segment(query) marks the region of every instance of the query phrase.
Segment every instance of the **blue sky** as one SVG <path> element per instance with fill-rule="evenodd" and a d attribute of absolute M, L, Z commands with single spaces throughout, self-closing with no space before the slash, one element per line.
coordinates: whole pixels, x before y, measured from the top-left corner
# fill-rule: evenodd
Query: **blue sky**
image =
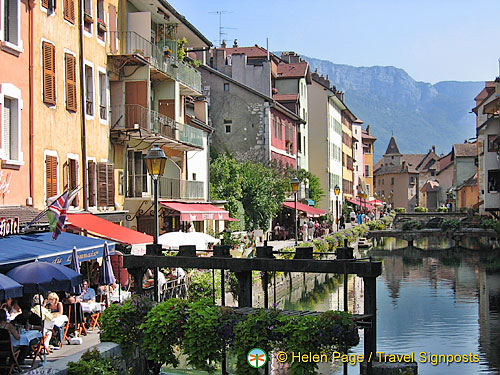
<path fill-rule="evenodd" d="M 226 30 L 228 42 L 237 38 L 240 46 L 258 44 L 264 47 L 268 36 L 271 50 L 293 50 L 301 54 L 332 61 L 336 63 L 358 66 L 389 65 L 404 69 L 416 80 L 433 83 L 446 80 L 475 81 L 491 80 L 499 75 L 500 39 L 500 27 L 498 23 L 500 0 L 316 0 L 308 1 L 256 0 L 250 1 L 230 0 L 218 0 L 210 2 L 203 0 L 168 0 L 171 4 L 203 33 L 208 39 L 217 45 L 219 37 L 219 16 L 209 13 L 220 10 L 231 12 L 222 15 L 222 26 L 236 28 Z"/>

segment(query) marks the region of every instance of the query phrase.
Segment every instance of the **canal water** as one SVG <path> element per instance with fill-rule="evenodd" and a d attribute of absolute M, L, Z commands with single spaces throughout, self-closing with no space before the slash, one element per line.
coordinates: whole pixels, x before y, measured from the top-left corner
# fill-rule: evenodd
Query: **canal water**
<path fill-rule="evenodd" d="M 405 246 L 406 242 L 386 239 L 375 248 L 359 255 L 372 255 L 383 262 L 383 273 L 377 280 L 377 351 L 394 354 L 413 354 L 418 363 L 418 374 L 498 374 L 500 366 L 500 254 L 489 252 L 444 250 L 440 252 L 434 249 L 448 247 L 446 241 L 437 243 L 421 242 L 414 244 L 421 249 L 397 250 Z M 343 308 L 343 287 L 341 279 L 331 278 L 325 283 L 316 283 L 314 289 L 303 285 L 300 299 L 285 297 L 279 304 L 287 309 L 324 311 Z M 349 311 L 357 313 L 363 313 L 363 287 L 361 278 L 351 276 L 348 281 L 349 295 Z M 431 364 L 432 356 L 440 354 L 464 355 L 468 357 L 477 355 L 477 363 Z M 337 363 L 320 365 L 320 374 L 343 374 L 343 367 Z M 363 354 L 363 340 L 361 331 L 360 345 L 351 349 L 353 353 Z M 348 366 L 348 374 L 359 374 L 359 366 Z"/>

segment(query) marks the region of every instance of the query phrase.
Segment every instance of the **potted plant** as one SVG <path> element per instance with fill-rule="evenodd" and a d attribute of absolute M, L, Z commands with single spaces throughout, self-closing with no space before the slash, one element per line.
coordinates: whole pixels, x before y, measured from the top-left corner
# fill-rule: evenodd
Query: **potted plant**
<path fill-rule="evenodd" d="M 97 20 L 97 24 L 98 30 L 102 32 L 106 32 L 107 31 L 107 27 L 104 21 L 104 20 L 98 18 Z"/>
<path fill-rule="evenodd" d="M 93 20 L 92 15 L 85 10 L 84 13 L 84 22 L 89 23 L 93 23 Z"/>

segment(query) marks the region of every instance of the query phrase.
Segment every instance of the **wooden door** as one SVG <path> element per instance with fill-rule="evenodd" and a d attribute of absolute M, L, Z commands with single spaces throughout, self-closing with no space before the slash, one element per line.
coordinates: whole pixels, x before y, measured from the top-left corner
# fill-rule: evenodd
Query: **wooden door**
<path fill-rule="evenodd" d="M 160 113 L 173 120 L 175 120 L 175 100 L 171 99 L 161 99 L 163 100 L 159 100 L 159 113 Z M 166 135 L 170 137 L 175 138 L 174 128 L 167 128 L 166 131 Z"/>
<path fill-rule="evenodd" d="M 147 119 L 147 109 L 148 105 L 147 94 L 147 81 L 131 81 L 125 83 L 125 108 L 126 128 L 133 128 L 136 123 L 142 128 L 146 129 L 148 128 Z"/>

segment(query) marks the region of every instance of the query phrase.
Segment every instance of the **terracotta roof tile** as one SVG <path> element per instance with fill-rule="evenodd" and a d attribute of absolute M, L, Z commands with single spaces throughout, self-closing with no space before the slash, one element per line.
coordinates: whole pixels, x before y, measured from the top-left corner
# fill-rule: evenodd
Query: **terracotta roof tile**
<path fill-rule="evenodd" d="M 0 218 L 12 218 L 19 217 L 19 225 L 24 225 L 32 221 L 41 211 L 35 209 L 31 207 L 23 206 L 0 206 Z M 48 224 L 48 219 L 46 214 L 44 214 L 41 219 L 36 224 Z"/>
<path fill-rule="evenodd" d="M 223 48 L 226 52 L 227 55 L 238 54 L 245 54 L 250 58 L 263 57 L 267 57 L 267 50 L 264 48 L 256 46 L 251 46 L 253 47 L 243 47 L 227 48 Z"/>
<path fill-rule="evenodd" d="M 274 96 L 273 94 L 273 99 L 274 99 L 278 101 L 292 101 L 296 102 L 298 98 L 298 94 L 275 94 Z"/>
<path fill-rule="evenodd" d="M 475 157 L 477 153 L 477 147 L 475 143 L 463 143 L 459 144 L 455 144 L 453 145 L 455 157 Z"/>
<path fill-rule="evenodd" d="M 298 63 L 292 63 L 288 64 L 286 63 L 282 63 L 278 64 L 278 78 L 281 77 L 305 77 L 307 72 L 308 64 L 307 62 L 302 62 Z"/>

